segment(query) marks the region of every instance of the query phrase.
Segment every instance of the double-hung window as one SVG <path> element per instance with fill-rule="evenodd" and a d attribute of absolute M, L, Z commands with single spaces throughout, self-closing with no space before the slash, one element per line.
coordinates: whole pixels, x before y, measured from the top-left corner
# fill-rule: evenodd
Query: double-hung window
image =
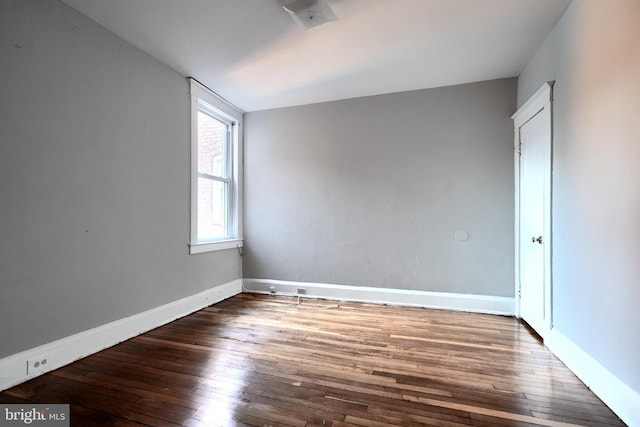
<path fill-rule="evenodd" d="M 191 96 L 191 224 L 190 253 L 198 253 L 242 246 L 241 205 L 241 170 L 242 112 L 223 100 L 193 79 L 189 79 Z"/>

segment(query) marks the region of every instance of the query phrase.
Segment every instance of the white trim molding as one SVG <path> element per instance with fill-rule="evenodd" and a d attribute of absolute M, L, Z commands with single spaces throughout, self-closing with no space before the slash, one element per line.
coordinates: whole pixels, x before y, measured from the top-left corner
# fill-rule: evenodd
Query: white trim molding
<path fill-rule="evenodd" d="M 613 374 L 567 337 L 554 328 L 549 334 L 545 344 L 569 369 L 623 421 L 630 426 L 640 426 L 640 393 L 630 387 Z"/>
<path fill-rule="evenodd" d="M 238 294 L 242 292 L 242 279 L 236 280 L 220 285 L 194 295 L 124 318 L 27 350 L 0 359 L 0 391 L 21 383 L 40 375 L 102 350 L 211 305 Z M 28 373 L 27 361 L 46 358 L 46 366 L 42 366 L 35 372 Z"/>
<path fill-rule="evenodd" d="M 520 129 L 537 114 L 544 114 L 549 126 L 549 144 L 545 147 L 544 174 L 545 179 L 544 186 L 544 224 L 542 232 L 544 239 L 543 249 L 544 253 L 544 270 L 543 274 L 544 286 L 544 329 L 536 331 L 545 339 L 553 325 L 552 274 L 552 224 L 551 220 L 552 210 L 553 120 L 553 89 L 554 81 L 547 81 L 510 117 L 514 122 L 514 203 L 515 219 L 514 223 L 515 251 L 515 316 L 521 318 L 521 277 L 520 264 L 521 260 L 520 197 L 521 141 Z"/>
<path fill-rule="evenodd" d="M 547 105 L 552 102 L 552 91 L 555 81 L 547 81 L 510 117 L 517 124 L 522 125 Z"/>
<path fill-rule="evenodd" d="M 196 254 L 229 249 L 239 248 L 243 247 L 243 239 L 231 239 L 211 243 L 195 244 L 190 244 L 190 254 Z"/>
<path fill-rule="evenodd" d="M 338 300 L 417 307 L 441 309 L 513 316 L 515 312 L 515 302 L 513 297 L 507 297 L 449 293 L 357 286 L 261 279 L 243 279 L 243 291 L 247 293 L 272 294 L 271 288 L 275 288 L 275 295 L 281 295 L 296 296 L 314 298 L 324 298 Z"/>

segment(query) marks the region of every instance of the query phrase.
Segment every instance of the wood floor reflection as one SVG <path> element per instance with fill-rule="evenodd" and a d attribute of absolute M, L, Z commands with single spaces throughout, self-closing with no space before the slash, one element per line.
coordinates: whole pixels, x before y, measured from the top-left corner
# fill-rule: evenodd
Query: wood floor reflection
<path fill-rule="evenodd" d="M 0 403 L 70 403 L 73 426 L 332 426 L 534 426 L 621 426 L 625 425 L 560 362 L 517 319 L 490 315 L 366 304 L 324 301 L 304 300 L 299 307 L 294 298 L 242 294 L 1 393 Z"/>

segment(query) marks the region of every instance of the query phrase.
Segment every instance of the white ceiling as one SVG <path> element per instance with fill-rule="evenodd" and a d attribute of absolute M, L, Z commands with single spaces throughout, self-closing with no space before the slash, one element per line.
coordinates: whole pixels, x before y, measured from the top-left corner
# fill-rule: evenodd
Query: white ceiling
<path fill-rule="evenodd" d="M 250 111 L 378 94 L 427 88 L 517 76 L 568 5 L 571 0 L 328 0 L 339 20 L 305 32 L 291 18 L 276 0 L 62 0 L 69 5 L 186 76 L 192 76 L 243 110 Z"/>

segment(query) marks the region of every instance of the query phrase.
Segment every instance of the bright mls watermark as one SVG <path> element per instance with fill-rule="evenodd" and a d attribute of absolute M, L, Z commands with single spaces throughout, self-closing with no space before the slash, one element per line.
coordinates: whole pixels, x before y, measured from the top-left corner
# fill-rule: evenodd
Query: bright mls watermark
<path fill-rule="evenodd" d="M 70 408 L 68 404 L 0 404 L 0 427 L 11 426 L 53 426 L 60 427 L 64 426 L 68 427 L 70 424 Z"/>

